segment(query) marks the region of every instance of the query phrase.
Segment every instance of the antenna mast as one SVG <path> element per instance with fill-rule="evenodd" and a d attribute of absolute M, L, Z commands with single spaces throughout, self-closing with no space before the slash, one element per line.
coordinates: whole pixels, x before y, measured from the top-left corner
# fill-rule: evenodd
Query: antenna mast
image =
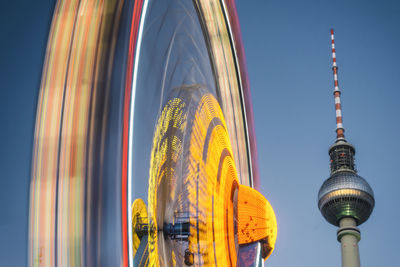
<path fill-rule="evenodd" d="M 334 37 L 334 31 L 332 28 L 331 30 L 332 53 L 333 64 L 332 71 L 333 69 L 334 83 L 334 97 L 335 101 L 336 117 L 336 126 L 337 140 L 345 139 L 344 138 L 344 131 L 342 118 L 341 103 L 340 99 L 341 93 L 341 92 L 338 85 L 338 67 L 336 61 L 336 55 Z"/>

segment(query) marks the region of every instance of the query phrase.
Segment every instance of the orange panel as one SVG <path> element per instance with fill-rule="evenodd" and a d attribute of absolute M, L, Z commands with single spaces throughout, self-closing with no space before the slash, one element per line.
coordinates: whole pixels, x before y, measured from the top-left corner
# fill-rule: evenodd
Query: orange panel
<path fill-rule="evenodd" d="M 238 240 L 239 244 L 246 244 L 261 240 L 264 246 L 267 251 L 264 251 L 265 258 L 271 254 L 275 244 L 277 233 L 277 224 L 275 215 L 271 205 L 263 195 L 254 189 L 244 185 L 240 185 L 238 195 Z"/>

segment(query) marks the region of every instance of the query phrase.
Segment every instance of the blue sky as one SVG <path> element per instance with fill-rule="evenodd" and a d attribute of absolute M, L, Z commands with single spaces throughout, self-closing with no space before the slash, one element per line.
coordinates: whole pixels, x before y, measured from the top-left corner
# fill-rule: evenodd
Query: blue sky
<path fill-rule="evenodd" d="M 400 233 L 398 226 L 400 215 L 398 190 L 400 186 L 397 167 L 400 161 L 399 121 L 400 113 L 400 77 L 399 73 L 400 51 L 400 4 L 396 1 L 310 1 L 261 1 L 237 0 L 237 5 L 247 60 L 254 107 L 260 166 L 262 193 L 267 196 L 276 211 L 279 228 L 276 250 L 265 266 L 287 267 L 298 266 L 331 267 L 340 265 L 340 247 L 336 239 L 336 228 L 325 222 L 317 207 L 317 193 L 322 183 L 329 175 L 328 149 L 335 139 L 335 126 L 329 28 L 333 27 L 335 31 L 340 87 L 342 91 L 343 114 L 347 140 L 357 148 L 356 162 L 360 175 L 367 179 L 375 192 L 376 206 L 371 218 L 361 226 L 362 239 L 360 243 L 361 262 L 363 267 L 381 266 L 390 267 L 400 266 L 398 257 Z M 26 1 L 9 1 L 0 11 L 0 119 L 1 123 L 0 140 L 0 232 L 2 236 L 0 243 L 0 264 L 26 265 L 25 245 L 27 233 L 27 219 L 28 192 L 32 139 L 37 97 L 50 17 L 54 1 Z"/>
<path fill-rule="evenodd" d="M 262 1 L 251 1 L 237 0 L 237 5 L 245 49 L 252 93 L 259 155 L 262 193 L 267 196 L 276 211 L 279 229 L 276 249 L 265 265 L 281 267 L 302 266 L 329 267 L 340 266 L 340 245 L 336 240 L 336 227 L 325 222 L 317 207 L 317 193 L 324 180 L 329 176 L 328 148 L 335 140 L 335 120 L 333 92 L 333 78 L 329 28 L 334 28 L 339 72 L 339 85 L 342 91 L 342 103 L 345 134 L 348 141 L 356 147 L 356 163 L 360 175 L 367 179 L 375 192 L 376 206 L 369 220 L 360 227 L 362 238 L 359 244 L 362 267 L 383 266 L 391 267 L 400 266 L 398 257 L 400 232 L 398 227 L 400 216 L 398 191 L 400 187 L 398 172 L 400 142 L 399 138 L 400 122 L 400 77 L 399 73 L 400 51 L 400 5 L 398 1 L 280 1 L 276 0 Z"/>
<path fill-rule="evenodd" d="M 0 266 L 25 266 L 27 262 L 28 208 L 29 187 L 32 149 L 37 97 L 45 51 L 51 16 L 53 9 L 53 1 L 40 1 L 23 0 L 19 1 L 5 1 L 0 9 L 0 126 L 0 239 Z"/>

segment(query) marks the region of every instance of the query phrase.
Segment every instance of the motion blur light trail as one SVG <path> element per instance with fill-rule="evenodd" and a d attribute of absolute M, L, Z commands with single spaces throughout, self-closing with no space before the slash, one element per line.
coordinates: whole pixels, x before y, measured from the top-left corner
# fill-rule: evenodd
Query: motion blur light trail
<path fill-rule="evenodd" d="M 193 263 L 209 266 L 236 266 L 238 256 L 242 253 L 238 246 L 263 241 L 266 245 L 262 249 L 262 258 L 268 257 L 273 249 L 276 238 L 276 221 L 274 213 L 268 202 L 260 193 L 245 185 L 240 186 L 224 117 L 216 99 L 204 87 L 197 85 L 190 85 L 173 90 L 169 99 L 162 111 L 154 134 L 148 191 L 149 215 L 147 219 L 142 211 L 135 214 L 148 221 L 149 266 L 184 266 L 187 253 L 193 254 Z M 246 260 L 254 263 L 261 255 Z M 171 233 L 171 228 L 180 229 L 178 233 Z M 185 230 L 185 222 L 190 229 Z M 134 204 L 134 208 L 141 206 Z M 137 258 L 143 258 L 140 254 Z"/>
<path fill-rule="evenodd" d="M 248 143 L 246 129 L 242 126 L 247 124 L 242 120 L 245 119 L 245 112 L 243 108 L 236 107 L 244 106 L 242 92 L 239 90 L 234 90 L 234 88 L 240 88 L 241 79 L 240 75 L 237 71 L 235 61 L 237 60 L 231 44 L 230 33 L 230 27 L 224 15 L 224 5 L 216 5 L 214 0 L 208 0 L 206 1 L 198 1 L 200 13 L 204 17 L 207 34 L 210 38 L 209 46 L 210 44 L 211 57 L 213 61 L 217 79 L 216 81 L 220 90 L 221 105 L 226 115 L 228 129 L 232 142 L 234 142 L 233 153 L 237 163 L 239 176 L 240 180 L 242 184 L 252 185 L 253 181 L 248 179 L 251 175 L 252 170 L 249 164 L 250 158 L 248 153 L 240 153 L 248 150 Z"/>
<path fill-rule="evenodd" d="M 151 266 L 159 265 L 166 266 L 178 263 L 183 266 L 183 249 L 179 256 L 179 248 L 175 248 L 174 245 L 181 245 L 164 239 L 163 232 L 159 233 L 158 229 L 163 229 L 165 223 L 173 223 L 175 214 L 183 213 L 188 208 L 187 197 L 183 192 L 184 156 L 182 152 L 188 149 L 184 149 L 187 122 L 189 105 L 191 100 L 188 96 L 186 100 L 181 98 L 174 98 L 169 101 L 163 110 L 155 130 L 151 162 L 148 193 L 149 215 L 150 224 L 154 229 L 154 233 L 149 235 L 149 256 Z"/>
<path fill-rule="evenodd" d="M 174 0 L 57 0 L 49 36 L 38 101 L 32 165 L 32 175 L 30 193 L 29 266 L 134 266 L 135 253 L 142 250 L 136 228 L 136 218 L 147 218 L 148 246 L 149 264 L 169 265 L 182 264 L 186 255 L 193 255 L 193 263 L 201 265 L 213 265 L 219 252 L 231 257 L 220 261 L 234 265 L 243 250 L 261 253 L 263 244 L 272 249 L 276 236 L 276 225 L 266 224 L 252 244 L 240 242 L 240 223 L 234 220 L 247 220 L 238 214 L 241 210 L 240 194 L 242 186 L 257 187 L 259 178 L 250 93 L 234 0 L 219 1 L 201 0 L 188 1 Z M 191 228 L 185 241 L 171 241 L 169 234 L 188 221 Z M 268 202 L 261 201 L 256 211 L 262 211 L 261 222 L 267 217 L 276 222 Z M 131 209 L 134 200 L 145 199 L 139 202 Z"/>
<path fill-rule="evenodd" d="M 236 266 L 236 255 L 237 245 L 234 224 L 235 195 L 238 188 L 238 180 L 231 147 L 226 129 L 226 124 L 221 110 L 215 98 L 206 94 L 200 101 L 194 119 L 190 143 L 190 156 L 189 165 L 190 171 L 186 181 L 189 188 L 188 200 L 191 204 L 190 208 L 193 227 L 191 231 L 190 242 L 191 250 L 194 251 L 195 261 L 202 265 Z"/>
<path fill-rule="evenodd" d="M 101 140 L 104 138 L 105 106 L 103 95 L 109 90 L 109 78 L 115 45 L 109 41 L 115 39 L 122 5 L 121 1 L 66 1 L 58 1 L 55 8 L 53 21 L 50 33 L 38 103 L 33 162 L 31 189 L 30 228 L 30 264 L 47 266 L 68 265 L 80 266 L 84 264 L 85 254 L 89 251 L 84 242 L 92 243 L 92 238 L 89 233 L 96 219 L 97 199 L 96 192 L 101 184 L 101 177 L 94 174 L 94 168 L 100 168 L 103 149 Z"/>

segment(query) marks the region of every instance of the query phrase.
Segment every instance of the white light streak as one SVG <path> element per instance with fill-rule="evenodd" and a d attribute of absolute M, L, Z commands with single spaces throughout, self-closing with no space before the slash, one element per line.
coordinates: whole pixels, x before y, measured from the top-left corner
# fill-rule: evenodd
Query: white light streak
<path fill-rule="evenodd" d="M 133 127 L 135 103 L 136 86 L 137 82 L 137 76 L 141 46 L 144 21 L 146 16 L 147 8 L 148 4 L 148 0 L 145 0 L 143 4 L 137 40 L 136 46 L 134 67 L 133 72 L 133 76 L 131 94 L 130 110 L 129 123 L 129 130 L 128 153 L 128 204 L 128 244 L 129 252 L 128 250 L 129 260 L 129 266 L 133 266 L 133 257 L 132 253 L 133 249 L 132 238 L 133 240 L 131 223 L 132 219 L 131 209 L 130 206 L 132 202 L 132 168 L 133 132 Z"/>

